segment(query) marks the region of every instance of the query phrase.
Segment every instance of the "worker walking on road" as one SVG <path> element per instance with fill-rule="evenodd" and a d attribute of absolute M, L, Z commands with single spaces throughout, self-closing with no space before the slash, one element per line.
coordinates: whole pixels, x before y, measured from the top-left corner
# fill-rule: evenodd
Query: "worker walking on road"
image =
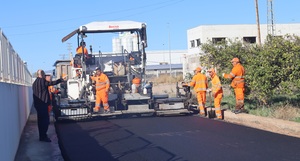
<path fill-rule="evenodd" d="M 110 82 L 107 76 L 102 72 L 100 67 L 97 67 L 96 70 L 96 76 L 91 76 L 90 78 L 94 81 L 96 82 L 96 100 L 95 105 L 94 112 L 99 112 L 100 108 L 100 104 L 103 103 L 104 109 L 104 113 L 110 113 L 110 111 L 108 101 L 108 94 L 110 86 Z"/>
<path fill-rule="evenodd" d="M 214 98 L 214 102 L 215 112 L 218 119 L 222 119 L 221 105 L 221 101 L 223 96 L 223 91 L 222 86 L 220 80 L 215 71 L 212 67 L 209 71 L 208 69 L 209 76 L 210 76 L 212 80 L 211 79 L 212 89 L 211 87 L 212 94 Z"/>
<path fill-rule="evenodd" d="M 245 112 L 244 107 L 244 101 L 245 83 L 245 72 L 244 68 L 241 64 L 239 59 L 237 58 L 233 58 L 231 61 L 233 68 L 229 74 L 227 74 L 223 73 L 223 77 L 228 79 L 232 79 L 231 86 L 234 90 L 236 99 L 236 103 L 235 110 L 232 111 L 237 114 L 243 112 Z"/>
<path fill-rule="evenodd" d="M 190 86 L 195 88 L 194 89 L 194 90 L 197 96 L 198 103 L 199 113 L 201 116 L 205 116 L 205 108 L 204 110 L 206 99 L 206 91 L 208 86 L 207 77 L 203 74 L 201 72 L 201 68 L 199 67 L 197 67 L 194 72 L 195 72 L 195 76 L 193 77 L 191 83 L 190 81 Z"/>

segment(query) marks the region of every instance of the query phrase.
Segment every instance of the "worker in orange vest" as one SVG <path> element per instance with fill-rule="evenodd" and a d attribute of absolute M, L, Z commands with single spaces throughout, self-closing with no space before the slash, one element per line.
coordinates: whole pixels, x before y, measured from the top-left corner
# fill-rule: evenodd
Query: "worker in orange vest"
<path fill-rule="evenodd" d="M 208 86 L 207 77 L 203 74 L 201 72 L 201 68 L 199 67 L 197 67 L 194 72 L 195 72 L 195 74 L 190 83 L 190 86 L 195 88 L 194 89 L 194 90 L 197 96 L 198 103 L 199 113 L 201 116 L 205 116 L 206 115 L 204 107 L 205 107 L 206 97 L 206 91 Z"/>
<path fill-rule="evenodd" d="M 212 67 L 211 69 L 208 70 L 209 76 L 211 77 L 211 81 L 212 87 L 211 86 L 212 95 L 214 98 L 214 102 L 215 112 L 218 119 L 222 119 L 221 105 L 221 101 L 223 96 L 223 91 L 222 86 L 220 80 L 215 71 Z"/>
<path fill-rule="evenodd" d="M 232 80 L 231 85 L 231 86 L 234 90 L 235 95 L 236 99 L 236 103 L 235 110 L 231 111 L 234 112 L 236 114 L 243 112 L 247 112 L 244 109 L 244 101 L 245 83 L 245 72 L 244 68 L 241 64 L 239 59 L 237 58 L 233 58 L 231 61 L 233 67 L 230 73 L 228 74 L 223 73 L 223 77 Z"/>
<path fill-rule="evenodd" d="M 138 93 L 139 90 L 137 89 L 140 87 L 141 83 L 141 79 L 139 77 L 135 77 L 132 81 L 132 93 Z"/>
<path fill-rule="evenodd" d="M 96 70 L 96 75 L 94 76 L 90 76 L 91 79 L 96 82 L 96 86 L 95 84 L 96 90 L 96 100 L 95 105 L 94 112 L 99 112 L 100 108 L 100 104 L 103 103 L 104 109 L 104 113 L 110 113 L 110 111 L 108 101 L 108 94 L 110 86 L 110 82 L 107 76 L 102 72 L 100 67 L 97 67 Z"/>
<path fill-rule="evenodd" d="M 51 102 L 48 106 L 48 110 L 49 116 L 51 112 L 54 105 L 55 105 L 54 94 L 58 94 L 59 93 L 59 89 L 58 91 L 54 86 L 48 86 L 48 89 L 50 98 L 50 102 Z M 48 74 L 44 76 L 47 76 L 45 77 L 46 81 L 51 82 L 51 77 L 52 79 L 51 75 Z"/>
<path fill-rule="evenodd" d="M 86 44 L 83 40 L 81 43 L 80 41 L 80 45 L 81 46 L 77 47 L 76 52 L 76 54 L 80 55 L 84 54 L 86 57 L 88 55 L 88 51 L 85 46 L 86 46 Z"/>

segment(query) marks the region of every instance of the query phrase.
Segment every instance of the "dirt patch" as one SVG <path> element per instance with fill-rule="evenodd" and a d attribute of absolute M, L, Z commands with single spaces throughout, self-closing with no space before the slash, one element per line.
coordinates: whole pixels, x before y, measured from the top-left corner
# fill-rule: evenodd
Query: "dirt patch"
<path fill-rule="evenodd" d="M 264 117 L 247 114 L 235 114 L 229 111 L 224 111 L 224 121 L 237 124 L 246 126 L 263 130 L 281 134 L 300 138 L 300 123 L 289 121 L 278 119 Z M 153 89 L 153 93 L 156 94 L 167 94 L 171 97 L 174 97 L 176 93 L 176 85 L 175 83 L 173 84 L 158 84 L 154 85 Z"/>

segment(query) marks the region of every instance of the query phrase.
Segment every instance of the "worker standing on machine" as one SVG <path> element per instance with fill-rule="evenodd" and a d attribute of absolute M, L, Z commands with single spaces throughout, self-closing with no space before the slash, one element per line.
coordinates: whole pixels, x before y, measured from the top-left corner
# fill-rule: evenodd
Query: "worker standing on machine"
<path fill-rule="evenodd" d="M 77 47 L 76 52 L 76 54 L 81 55 L 85 55 L 86 58 L 88 55 L 88 51 L 86 47 L 85 48 L 86 44 L 83 40 L 81 43 L 80 41 L 80 45 L 81 46 Z"/>
<path fill-rule="evenodd" d="M 211 86 L 212 95 L 214 98 L 214 102 L 215 112 L 218 119 L 222 119 L 221 105 L 221 101 L 223 96 L 223 91 L 222 86 L 220 80 L 215 71 L 212 67 L 209 71 L 208 69 L 209 76 L 211 77 L 211 82 L 212 88 Z M 209 90 L 210 92 L 210 89 Z"/>
<path fill-rule="evenodd" d="M 199 113 L 201 116 L 205 116 L 205 108 L 204 110 L 206 99 L 206 91 L 208 86 L 207 77 L 203 74 L 201 72 L 201 68 L 199 67 L 197 67 L 194 72 L 195 72 L 195 74 L 190 83 L 190 86 L 195 88 L 194 89 L 194 90 L 197 96 L 198 103 Z"/>
<path fill-rule="evenodd" d="M 96 82 L 96 100 L 95 105 L 94 112 L 99 112 L 100 108 L 100 104 L 103 103 L 104 111 L 105 114 L 110 113 L 110 111 L 108 101 L 108 94 L 110 86 L 110 82 L 107 76 L 107 75 L 102 72 L 100 67 L 97 67 L 96 70 L 96 76 L 90 76 L 91 79 Z"/>
<path fill-rule="evenodd" d="M 139 89 L 141 84 L 141 79 L 139 77 L 135 76 L 132 80 L 132 93 L 139 93 Z"/>

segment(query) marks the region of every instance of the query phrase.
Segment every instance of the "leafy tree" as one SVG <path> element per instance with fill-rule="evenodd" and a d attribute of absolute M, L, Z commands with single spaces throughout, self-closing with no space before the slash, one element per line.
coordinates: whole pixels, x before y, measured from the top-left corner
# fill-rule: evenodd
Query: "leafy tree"
<path fill-rule="evenodd" d="M 229 61 L 234 57 L 238 57 L 246 70 L 246 82 L 248 91 L 247 96 L 250 99 L 256 100 L 265 105 L 271 104 L 271 97 L 281 94 L 288 95 L 295 95 L 299 93 L 300 81 L 300 38 L 297 36 L 286 35 L 281 37 L 268 37 L 266 42 L 261 47 L 256 45 L 241 42 L 241 41 L 233 40 L 223 41 L 217 44 L 211 42 L 202 45 L 201 49 L 205 54 L 200 58 L 200 62 L 207 66 L 212 66 L 216 67 L 219 73 L 228 73 L 233 68 Z M 229 83 L 228 79 L 226 82 Z"/>

